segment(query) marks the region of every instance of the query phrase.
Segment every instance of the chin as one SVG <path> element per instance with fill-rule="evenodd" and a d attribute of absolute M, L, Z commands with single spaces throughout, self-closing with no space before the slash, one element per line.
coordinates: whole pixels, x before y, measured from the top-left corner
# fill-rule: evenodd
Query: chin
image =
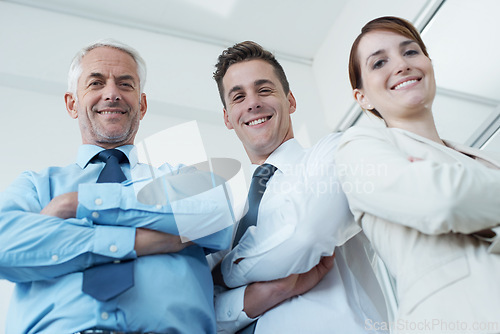
<path fill-rule="evenodd" d="M 117 143 L 121 143 L 126 141 L 128 137 L 127 135 L 121 134 L 110 134 L 108 135 L 100 136 L 100 142 L 105 143 L 112 144 Z"/>

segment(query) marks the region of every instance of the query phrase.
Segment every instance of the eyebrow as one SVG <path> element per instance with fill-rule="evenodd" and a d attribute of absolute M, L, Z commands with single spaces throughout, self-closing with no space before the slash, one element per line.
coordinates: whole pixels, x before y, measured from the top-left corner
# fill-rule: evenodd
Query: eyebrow
<path fill-rule="evenodd" d="M 123 75 L 116 77 L 116 81 L 125 81 L 130 80 L 135 83 L 135 78 L 131 75 L 125 74 L 127 75 Z M 91 72 L 93 73 L 90 73 L 87 79 L 94 78 L 105 79 L 105 76 L 101 73 L 95 72 Z"/>
<path fill-rule="evenodd" d="M 380 49 L 369 55 L 366 60 L 366 64 L 368 64 L 369 59 L 372 57 L 376 56 L 385 52 L 385 50 L 384 49 Z M 417 42 L 413 40 L 409 39 L 409 40 L 402 41 L 399 45 L 400 48 L 402 48 L 408 45 L 413 43 L 417 44 Z"/>
<path fill-rule="evenodd" d="M 122 75 L 117 77 L 116 79 L 119 81 L 125 81 L 129 80 L 135 83 L 135 79 L 132 75 L 128 75 L 128 74 L 126 75 Z"/>
<path fill-rule="evenodd" d="M 258 80 L 254 82 L 254 86 L 259 86 L 265 84 L 272 84 L 274 87 L 274 83 L 271 80 L 267 79 L 261 79 L 259 80 Z"/>
<path fill-rule="evenodd" d="M 88 79 L 95 78 L 104 78 L 104 75 L 100 73 L 95 72 L 91 72 L 93 73 L 90 73 L 86 79 L 88 82 Z"/>
<path fill-rule="evenodd" d="M 242 89 L 242 87 L 238 85 L 237 85 L 233 87 L 232 88 L 229 92 L 228 91 L 227 97 L 231 96 L 232 93 L 238 91 Z"/>
<path fill-rule="evenodd" d="M 256 87 L 265 84 L 272 84 L 274 87 L 275 85 L 271 80 L 267 79 L 259 79 L 254 82 L 254 86 Z M 231 94 L 237 91 L 242 90 L 242 86 L 238 85 L 235 86 L 228 92 L 227 97 L 231 96 Z"/>

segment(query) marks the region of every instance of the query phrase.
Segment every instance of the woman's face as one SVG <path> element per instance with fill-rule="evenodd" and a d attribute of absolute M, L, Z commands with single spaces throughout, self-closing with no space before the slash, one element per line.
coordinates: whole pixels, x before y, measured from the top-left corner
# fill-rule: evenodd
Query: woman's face
<path fill-rule="evenodd" d="M 357 52 L 361 69 L 362 89 L 354 89 L 354 95 L 361 107 L 368 110 L 374 108 L 381 114 L 386 123 L 390 126 L 392 120 L 404 120 L 416 117 L 421 113 L 426 111 L 430 112 L 436 89 L 433 67 L 430 59 L 424 55 L 420 47 L 415 41 L 394 32 L 380 30 L 367 33 L 360 41 Z"/>

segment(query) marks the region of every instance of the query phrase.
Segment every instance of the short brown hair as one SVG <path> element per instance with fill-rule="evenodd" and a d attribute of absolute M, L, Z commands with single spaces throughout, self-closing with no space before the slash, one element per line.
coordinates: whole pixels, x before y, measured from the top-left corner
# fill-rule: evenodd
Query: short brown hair
<path fill-rule="evenodd" d="M 245 41 L 236 44 L 223 51 L 221 55 L 218 58 L 217 64 L 215 65 L 216 69 L 213 75 L 218 87 L 219 92 L 224 108 L 226 107 L 224 95 L 223 79 L 229 67 L 232 65 L 240 62 L 259 59 L 268 62 L 273 68 L 282 85 L 282 86 L 286 96 L 290 92 L 289 84 L 284 71 L 282 67 L 271 52 L 268 51 L 258 44 L 252 41 Z"/>
<path fill-rule="evenodd" d="M 362 88 L 361 69 L 358 54 L 358 49 L 360 41 L 367 33 L 378 30 L 393 32 L 408 38 L 416 42 L 420 47 L 425 56 L 429 57 L 424 43 L 421 38 L 420 34 L 416 28 L 408 21 L 401 18 L 389 16 L 377 18 L 369 22 L 362 28 L 361 32 L 355 40 L 351 48 L 349 60 L 349 76 L 351 85 L 353 90 Z M 376 109 L 369 110 L 377 117 L 382 118 L 380 114 Z"/>

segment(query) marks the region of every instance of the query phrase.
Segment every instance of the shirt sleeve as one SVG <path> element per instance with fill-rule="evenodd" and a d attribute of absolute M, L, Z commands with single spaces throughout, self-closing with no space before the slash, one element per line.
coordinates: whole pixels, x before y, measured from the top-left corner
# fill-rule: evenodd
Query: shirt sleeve
<path fill-rule="evenodd" d="M 350 205 L 358 220 L 364 212 L 389 221 L 407 226 L 426 234 L 461 233 L 468 234 L 499 225 L 500 219 L 500 171 L 488 168 L 472 160 L 464 162 L 441 162 L 428 159 L 410 162 L 407 153 L 390 140 L 390 134 L 379 129 L 359 128 L 352 128 L 345 133 L 340 144 L 337 156 L 337 164 L 341 169 L 339 176 L 348 197 Z"/>
<path fill-rule="evenodd" d="M 232 208 L 227 198 L 223 185 L 201 187 L 200 183 L 207 183 L 211 180 L 206 173 L 192 173 L 188 175 L 184 174 L 163 176 L 149 183 L 138 191 L 137 185 L 132 182 L 121 184 L 91 183 L 79 185 L 79 204 L 77 217 L 90 219 L 98 225 L 137 227 L 147 228 L 181 236 L 185 241 L 193 241 L 203 247 L 213 250 L 221 250 L 229 247 L 233 226 Z"/>
<path fill-rule="evenodd" d="M 89 219 L 63 219 L 41 214 L 42 206 L 40 202 L 36 184 L 49 181 L 43 180 L 36 181 L 32 173 L 26 172 L 14 181 L 5 191 L 0 194 L 0 277 L 15 282 L 25 282 L 50 279 L 73 272 L 81 271 L 94 263 L 108 262 L 110 258 L 126 258 L 135 257 L 133 250 L 135 235 L 135 229 L 123 227 L 110 227 L 106 229 L 94 226 Z"/>
<path fill-rule="evenodd" d="M 214 298 L 217 326 L 217 333 L 222 334 L 232 334 L 245 327 L 260 317 L 250 319 L 243 310 L 244 308 L 244 295 L 246 286 L 244 286 L 234 289 L 227 290 L 219 286 L 214 286 Z"/>
<path fill-rule="evenodd" d="M 322 143 L 311 152 L 312 156 L 308 160 L 315 169 L 309 169 L 289 178 L 285 176 L 277 184 L 268 186 L 273 188 L 273 193 L 265 192 L 259 210 L 257 226 L 250 226 L 237 245 L 224 259 L 221 266 L 225 283 L 231 288 L 259 281 L 267 281 L 286 277 L 292 274 L 306 272 L 318 264 L 322 256 L 332 255 L 336 246 L 340 246 L 360 231 L 360 227 L 356 225 L 349 210 L 346 198 L 341 189 L 335 174 L 335 169 L 332 164 L 334 151 L 334 142 L 327 141 Z M 283 192 L 274 192 L 275 187 L 280 188 Z"/>

